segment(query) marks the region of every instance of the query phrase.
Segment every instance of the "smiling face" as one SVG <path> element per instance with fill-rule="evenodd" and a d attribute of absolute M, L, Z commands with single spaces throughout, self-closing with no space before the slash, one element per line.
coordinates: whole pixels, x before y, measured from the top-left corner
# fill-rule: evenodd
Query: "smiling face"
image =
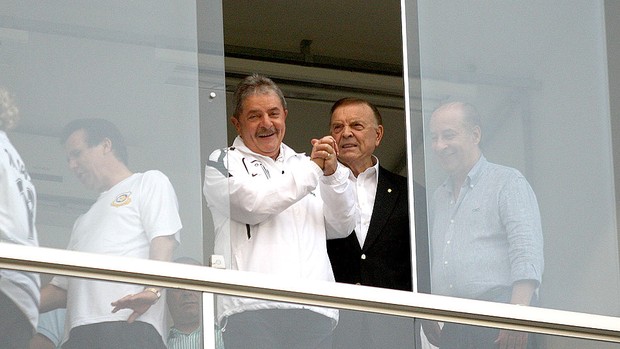
<path fill-rule="evenodd" d="M 65 143 L 65 149 L 67 156 L 68 165 L 71 170 L 82 183 L 89 189 L 100 191 L 108 189 L 102 170 L 105 158 L 110 151 L 110 145 L 107 139 L 97 145 L 92 146 L 88 145 L 86 131 L 79 129 L 71 134 L 67 139 Z"/>
<path fill-rule="evenodd" d="M 430 122 L 430 127 L 432 139 L 432 148 L 442 168 L 447 171 L 451 175 L 461 179 L 465 177 L 478 160 L 481 154 L 479 144 L 481 137 L 480 127 L 475 125 L 470 125 L 465 121 L 464 112 L 458 105 L 454 105 L 443 108 L 440 108 L 433 113 Z"/>
<path fill-rule="evenodd" d="M 259 154 L 270 157 L 275 160 L 279 154 L 281 144 L 285 134 L 285 120 L 288 112 L 283 106 L 279 97 L 273 92 L 268 92 L 249 95 L 243 102 L 242 111 L 238 117 L 232 117 L 231 120 L 238 134 L 243 140 L 244 144 L 252 151 Z"/>
<path fill-rule="evenodd" d="M 372 155 L 377 146 L 379 145 L 383 136 L 383 126 L 377 124 L 373 111 L 368 105 L 361 103 L 347 104 L 337 107 L 332 114 L 330 126 L 330 133 L 337 143 L 339 151 L 338 159 L 352 170 L 355 176 L 362 172 L 373 165 Z"/>

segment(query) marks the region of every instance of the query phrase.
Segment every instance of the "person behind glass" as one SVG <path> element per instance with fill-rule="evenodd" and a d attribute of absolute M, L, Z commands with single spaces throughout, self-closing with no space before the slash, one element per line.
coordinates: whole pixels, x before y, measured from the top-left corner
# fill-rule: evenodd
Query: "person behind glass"
<path fill-rule="evenodd" d="M 35 226 L 36 206 L 36 192 L 30 176 L 22 159 L 10 141 L 6 132 L 14 128 L 19 120 L 19 111 L 12 96 L 6 88 L 0 87 L 0 189 L 0 243 L 38 246 L 37 230 Z M 37 326 L 40 282 L 38 274 L 14 270 L 0 269 L 0 348 L 26 348 L 34 330 Z"/>
<path fill-rule="evenodd" d="M 173 322 L 173 326 L 169 330 L 167 343 L 168 349 L 197 349 L 202 348 L 202 294 L 197 291 L 169 288 L 166 295 L 166 301 L 169 312 Z M 181 257 L 174 260 L 175 263 L 180 263 L 199 266 L 203 264 L 192 258 L 188 257 Z M 224 348 L 220 345 L 216 345 L 217 349 Z"/>
<path fill-rule="evenodd" d="M 384 132 L 381 114 L 375 105 L 366 100 L 355 98 L 344 98 L 335 102 L 331 109 L 330 133 L 336 140 L 339 150 L 338 160 L 350 169 L 349 178 L 356 190 L 357 203 L 360 213 L 354 230 L 345 238 L 327 240 L 327 248 L 337 282 L 386 288 L 399 290 L 412 291 L 412 277 L 407 179 L 380 166 L 379 160 L 374 154 L 375 149 L 381 144 Z M 411 319 L 341 310 L 339 323 L 334 333 L 334 348 L 399 348 L 414 347 L 414 323 Z M 414 182 L 419 205 L 415 206 L 419 230 L 416 234 L 420 252 L 428 256 L 425 189 Z M 428 284 L 428 267 L 419 269 L 419 281 L 424 285 Z"/>
<path fill-rule="evenodd" d="M 236 270 L 273 274 L 291 281 L 298 279 L 334 281 L 326 249 L 326 237 L 344 237 L 353 229 L 355 222 L 354 194 L 347 181 L 348 170 L 336 161 L 337 146 L 331 136 L 311 140 L 312 152 L 310 157 L 297 153 L 282 142 L 285 134 L 285 123 L 288 113 L 286 101 L 279 87 L 269 78 L 255 74 L 242 79 L 233 96 L 234 110 L 231 120 L 238 134 L 231 147 L 215 151 L 211 154 L 205 172 L 204 195 L 213 214 L 216 231 L 216 253 L 226 256 L 228 268 Z M 338 310 L 251 299 L 220 297 L 219 315 L 225 347 L 229 349 L 246 348 L 331 348 L 331 336 L 338 317 Z"/>
<path fill-rule="evenodd" d="M 452 102 L 441 105 L 431 114 L 430 125 L 433 150 L 440 165 L 450 176 L 434 193 L 431 208 L 431 222 L 432 290 L 434 294 L 530 306 L 536 297 L 535 293 L 541 282 L 543 270 L 543 239 L 539 209 L 534 192 L 522 174 L 515 169 L 488 162 L 482 153 L 480 146 L 482 135 L 479 114 L 472 105 L 461 102 Z M 436 323 L 424 322 L 424 331 L 431 342 L 442 349 L 459 348 L 526 348 L 534 345 L 526 333 L 446 323 L 441 330 Z"/>
<path fill-rule="evenodd" d="M 170 261 L 174 250 L 178 243 L 181 226 L 176 195 L 168 178 L 159 171 L 153 170 L 134 174 L 127 166 L 127 151 L 123 137 L 115 125 L 105 119 L 79 119 L 71 122 L 64 128 L 61 139 L 65 147 L 69 167 L 85 187 L 100 193 L 96 201 L 87 212 L 79 217 L 73 227 L 68 249 L 99 254 Z M 40 311 L 44 312 L 66 306 L 67 310 L 63 348 L 166 348 L 163 340 L 165 323 L 163 302 L 159 302 L 161 288 L 57 276 L 42 289 Z"/>

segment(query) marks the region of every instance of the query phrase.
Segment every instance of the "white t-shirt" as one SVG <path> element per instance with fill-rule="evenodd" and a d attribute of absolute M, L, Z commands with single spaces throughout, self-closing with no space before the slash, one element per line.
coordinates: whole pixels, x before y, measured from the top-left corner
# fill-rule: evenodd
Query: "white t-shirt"
<path fill-rule="evenodd" d="M 173 235 L 179 240 L 180 221 L 177 198 L 173 188 L 167 177 L 159 171 L 150 171 L 143 173 L 136 173 L 101 194 L 91 208 L 75 222 L 68 249 L 85 252 L 148 259 L 151 240 L 156 237 Z M 126 321 L 133 311 L 127 308 L 112 314 L 111 303 L 127 295 L 141 292 L 145 286 L 65 277 L 55 277 L 50 283 L 67 290 L 67 310 L 65 326 L 65 342 L 70 331 L 74 327 L 90 324 L 113 321 Z M 152 324 L 164 339 L 165 331 L 164 302 L 160 301 L 151 306 L 148 311 L 140 316 L 137 320 Z"/>
<path fill-rule="evenodd" d="M 36 205 L 36 193 L 30 177 L 20 156 L 9 140 L 5 132 L 0 130 L 0 242 L 17 244 L 29 246 L 38 246 L 37 232 L 35 227 Z M 12 300 L 26 316 L 34 328 L 37 326 L 40 282 L 38 274 L 9 270 L 0 270 L 0 290 Z"/>

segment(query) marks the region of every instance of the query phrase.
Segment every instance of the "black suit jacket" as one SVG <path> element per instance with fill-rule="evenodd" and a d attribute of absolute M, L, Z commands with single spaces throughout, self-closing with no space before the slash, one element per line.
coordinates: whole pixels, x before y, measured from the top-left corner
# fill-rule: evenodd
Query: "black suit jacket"
<path fill-rule="evenodd" d="M 388 171 L 379 166 L 378 186 L 368 232 L 363 248 L 360 247 L 354 231 L 346 238 L 327 240 L 327 248 L 336 281 L 341 282 L 401 290 L 412 290 L 410 236 L 408 208 L 407 182 L 406 178 Z M 416 242 L 418 281 L 419 291 L 424 292 L 430 291 L 428 253 L 428 243 L 425 189 L 416 183 L 414 187 L 416 202 L 415 208 L 416 216 Z"/>

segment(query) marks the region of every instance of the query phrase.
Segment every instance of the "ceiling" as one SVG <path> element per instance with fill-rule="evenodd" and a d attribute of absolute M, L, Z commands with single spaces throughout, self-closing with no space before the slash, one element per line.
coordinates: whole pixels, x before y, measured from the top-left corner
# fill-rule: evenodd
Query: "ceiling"
<path fill-rule="evenodd" d="M 282 89 L 289 102 L 290 115 L 285 142 L 298 151 L 308 151 L 309 139 L 327 130 L 329 110 L 334 101 L 340 98 L 353 95 L 368 99 L 377 104 L 383 114 L 386 131 L 384 140 L 376 153 L 382 165 L 394 171 L 406 174 L 406 150 L 403 87 L 403 62 L 400 2 L 392 0 L 383 2 L 365 1 L 300 1 L 288 2 L 227 0 L 223 2 L 224 36 L 228 90 L 231 91 L 242 76 L 254 72 L 272 77 Z M 234 136 L 234 130 L 229 127 L 229 140 Z M 336 77 L 340 74 L 345 74 L 343 78 Z"/>
<path fill-rule="evenodd" d="M 271 53 L 273 60 L 287 58 L 292 62 L 296 60 L 300 63 L 333 66 L 340 65 L 342 69 L 348 69 L 345 63 L 352 67 L 357 63 L 365 63 L 375 71 L 390 71 L 394 74 L 400 74 L 402 68 L 401 17 L 400 1 L 359 1 L 257 1 L 225 0 L 223 4 L 224 26 L 224 36 L 227 55 L 248 55 L 260 56 Z"/>

